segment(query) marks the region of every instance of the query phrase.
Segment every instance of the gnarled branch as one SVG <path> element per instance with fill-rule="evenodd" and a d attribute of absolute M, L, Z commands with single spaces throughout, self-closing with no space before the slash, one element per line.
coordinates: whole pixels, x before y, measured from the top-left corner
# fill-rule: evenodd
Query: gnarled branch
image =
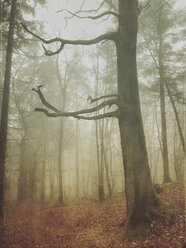
<path fill-rule="evenodd" d="M 33 88 L 32 90 L 38 94 L 40 99 L 44 106 L 53 111 L 55 112 L 50 112 L 46 109 L 42 108 L 35 108 L 35 111 L 42 112 L 49 117 L 58 117 L 62 116 L 67 117 L 73 117 L 79 119 L 92 120 L 101 119 L 107 117 L 111 117 L 116 116 L 117 112 L 117 110 L 110 112 L 98 115 L 92 116 L 81 116 L 84 114 L 89 114 L 94 113 L 102 109 L 107 106 L 109 108 L 114 105 L 118 106 L 118 101 L 115 99 L 113 99 L 105 101 L 98 105 L 94 107 L 77 111 L 69 112 L 61 111 L 49 103 L 48 102 L 45 98 L 43 94 L 40 89 L 43 86 L 37 86 L 37 88 Z"/>
<path fill-rule="evenodd" d="M 116 11 L 117 11 L 117 9 L 115 5 L 113 4 L 111 0 L 105 0 L 105 1 L 110 7 L 111 8 Z"/>
<path fill-rule="evenodd" d="M 143 10 L 150 6 L 149 3 L 150 5 L 151 0 L 147 1 L 148 2 L 144 5 L 140 5 L 138 9 L 138 13 L 140 14 Z"/>
<path fill-rule="evenodd" d="M 75 118 L 79 120 L 81 119 L 86 120 L 97 120 L 105 118 L 117 117 L 118 115 L 118 110 L 113 111 L 111 112 L 98 115 L 92 116 L 85 116 L 77 115 L 73 114 L 75 115 L 70 114 L 72 115 L 67 114 L 69 115 L 64 115 L 64 112 L 58 113 L 52 113 L 47 110 L 43 108 L 35 108 L 36 113 L 37 112 L 41 112 L 43 113 L 48 117 L 52 117 L 54 118 L 63 116 L 66 117 L 71 117 Z"/>
<path fill-rule="evenodd" d="M 100 100 L 106 98 L 114 97 L 118 97 L 120 95 L 116 94 L 109 94 L 111 95 L 107 95 L 101 96 L 97 98 L 93 98 L 90 96 L 88 96 L 87 101 L 91 101 L 89 102 L 92 103 Z"/>
<path fill-rule="evenodd" d="M 79 10 L 75 12 L 75 14 L 82 13 L 90 13 L 94 12 L 97 13 L 102 7 L 104 3 L 104 0 L 102 1 L 97 9 L 83 10 L 82 9 L 82 8 L 84 4 L 85 0 L 84 0 L 82 4 L 81 5 Z M 64 10 L 60 10 L 55 13 L 57 13 L 62 11 Z"/>
<path fill-rule="evenodd" d="M 38 93 L 39 96 L 41 101 L 43 104 L 44 105 L 48 108 L 52 110 L 57 113 L 58 113 L 61 111 L 59 110 L 55 107 L 46 101 L 46 100 L 43 94 L 40 89 L 40 88 L 44 86 L 42 84 L 41 86 L 37 86 L 37 90 L 36 88 L 31 89 L 35 92 Z"/>
<path fill-rule="evenodd" d="M 36 38 L 40 40 L 45 44 L 51 44 L 57 42 L 61 43 L 61 44 L 58 50 L 54 52 L 49 51 L 43 46 L 46 55 L 50 56 L 60 53 L 63 48 L 66 44 L 71 45 L 91 45 L 96 44 L 102 41 L 109 40 L 115 41 L 116 39 L 117 32 L 109 32 L 101 35 L 95 38 L 87 40 L 70 40 L 59 38 L 57 37 L 52 39 L 46 40 L 31 31 L 22 23 L 22 25 L 25 30 Z"/>
<path fill-rule="evenodd" d="M 72 17 L 76 17 L 82 19 L 90 19 L 95 20 L 107 15 L 112 15 L 116 17 L 119 17 L 119 14 L 113 11 L 106 11 L 98 15 L 94 16 L 80 16 L 76 14 L 78 13 L 74 13 L 68 10 L 64 9 L 57 11 L 57 13 L 64 11 L 65 11 L 72 15 L 71 17 L 66 17 L 67 19 L 71 19 Z"/>

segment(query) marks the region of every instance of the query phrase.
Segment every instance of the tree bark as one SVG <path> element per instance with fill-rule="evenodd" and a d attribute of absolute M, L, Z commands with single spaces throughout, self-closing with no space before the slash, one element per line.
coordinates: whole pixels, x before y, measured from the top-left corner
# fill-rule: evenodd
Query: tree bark
<path fill-rule="evenodd" d="M 178 114 L 175 103 L 170 90 L 169 87 L 168 83 L 166 82 L 165 81 L 165 86 L 166 86 L 169 98 L 170 98 L 171 104 L 172 105 L 176 120 L 177 125 L 180 138 L 182 145 L 182 147 L 184 154 L 186 153 L 185 148 L 185 142 L 181 126 Z"/>
<path fill-rule="evenodd" d="M 22 204 L 27 198 L 27 170 L 25 162 L 25 142 L 26 136 L 25 134 L 22 138 L 20 145 L 20 149 L 19 166 L 19 172 L 18 185 L 18 189 L 17 202 L 18 204 Z"/>
<path fill-rule="evenodd" d="M 164 178 L 164 182 L 171 182 L 171 180 L 169 170 L 168 148 L 167 143 L 167 131 L 166 118 L 165 99 L 164 84 L 165 80 L 164 73 L 163 58 L 162 51 L 163 47 L 163 42 L 161 26 L 161 14 L 162 16 L 161 9 L 160 8 L 159 25 L 158 30 L 159 40 L 158 63 L 159 61 L 159 74 L 160 92 L 160 101 L 161 117 L 161 121 L 162 131 L 161 129 L 162 135 L 162 150 L 163 162 Z"/>
<path fill-rule="evenodd" d="M 63 138 L 64 122 L 64 118 L 63 116 L 60 120 L 59 135 L 58 153 L 58 173 L 59 185 L 58 200 L 60 204 L 63 204 L 63 182 L 62 169 L 62 165 L 63 149 Z"/>
<path fill-rule="evenodd" d="M 102 151 L 103 145 L 102 146 L 103 138 L 102 136 L 101 138 L 101 120 L 97 120 L 95 121 L 96 141 L 96 147 L 97 157 L 98 175 L 98 193 L 99 201 L 102 202 L 104 201 L 104 195 L 105 197 L 104 188 L 104 181 L 103 174 L 104 170 L 103 163 L 103 155 Z M 99 77 L 99 60 L 97 55 L 96 60 L 96 66 L 95 68 L 96 78 L 95 94 L 95 98 L 97 98 L 98 91 Z M 96 101 L 96 105 L 97 107 L 97 103 Z M 100 141 L 99 143 L 99 139 L 100 137 Z M 99 149 L 100 148 L 102 149 Z"/>
<path fill-rule="evenodd" d="M 44 148 L 43 146 L 44 150 L 43 153 L 43 158 L 41 172 L 41 202 L 44 202 L 45 200 L 45 192 L 46 176 L 46 144 L 43 144 Z M 44 141 L 45 143 L 45 140 Z"/>
<path fill-rule="evenodd" d="M 103 181 L 103 177 L 102 168 L 100 155 L 99 144 L 99 132 L 98 121 L 95 121 L 96 133 L 96 146 L 97 158 L 98 174 L 98 194 L 99 200 L 100 202 L 104 201 L 104 194 Z"/>
<path fill-rule="evenodd" d="M 58 177 L 59 183 L 58 185 L 59 189 L 58 196 L 58 200 L 60 204 L 63 204 L 64 200 L 63 184 L 63 171 L 64 155 L 64 118 L 63 116 L 60 120 L 59 133 L 58 153 Z M 61 93 L 61 103 L 63 111 L 65 110 L 66 102 L 66 88 L 67 90 L 66 83 L 66 73 L 65 71 L 65 76 L 64 83 L 63 83 L 60 72 L 59 63 L 59 57 L 57 56 L 56 64 L 57 70 L 57 76 Z"/>
<path fill-rule="evenodd" d="M 54 197 L 54 171 L 55 165 L 55 161 L 54 159 L 54 164 L 52 164 L 52 166 L 50 170 L 50 200 L 53 201 Z"/>
<path fill-rule="evenodd" d="M 133 239 L 140 239 L 145 235 L 148 228 L 154 215 L 154 209 L 159 203 L 154 191 L 152 185 L 146 147 L 142 119 L 140 106 L 138 84 L 137 77 L 136 54 L 136 48 L 138 25 L 137 27 L 138 19 L 138 0 L 119 0 L 119 19 L 118 38 L 116 42 L 117 52 L 117 65 L 118 87 L 118 91 L 120 95 L 120 106 L 119 127 L 120 131 L 122 152 L 125 177 L 125 187 L 127 206 L 127 216 L 124 229 L 121 238 L 125 241 L 129 241 Z"/>
<path fill-rule="evenodd" d="M 1 119 L 0 134 L 0 218 L 3 217 L 3 207 L 4 187 L 4 183 L 5 163 L 6 153 L 7 137 L 8 119 L 9 99 L 10 84 L 11 68 L 12 63 L 13 43 L 14 29 L 15 25 L 16 9 L 16 0 L 12 0 L 11 8 L 9 25 L 8 40 L 6 55 L 5 75 L 4 78 L 3 98 L 2 105 Z"/>
<path fill-rule="evenodd" d="M 76 197 L 79 198 L 79 123 L 77 119 L 76 121 L 76 138 L 75 142 L 76 152 L 75 164 L 76 172 Z M 78 91 L 77 93 L 78 84 L 77 86 L 78 82 L 77 81 L 75 87 L 76 87 L 75 91 L 76 89 L 76 109 L 78 106 Z"/>
<path fill-rule="evenodd" d="M 148 160 L 144 133 L 140 106 L 138 84 L 137 77 L 136 54 L 136 47 L 138 26 L 137 28 L 139 10 L 138 7 L 138 0 L 119 0 L 119 26 L 117 32 L 108 33 L 91 40 L 79 40 L 73 41 L 56 38 L 47 41 L 36 35 L 27 29 L 25 29 L 46 44 L 50 44 L 58 40 L 63 45 L 71 44 L 76 45 L 88 45 L 95 44 L 103 40 L 111 40 L 116 43 L 117 57 L 117 72 L 118 94 L 118 98 L 115 103 L 119 109 L 114 112 L 114 116 L 118 118 L 121 139 L 121 143 L 125 176 L 125 186 L 127 205 L 127 217 L 124 230 L 122 237 L 123 240 L 128 241 L 132 239 L 140 239 L 145 235 L 147 230 L 150 225 L 152 219 L 155 215 L 154 209 L 160 205 L 160 202 L 153 189 Z M 76 118 L 90 120 L 95 120 L 113 116 L 113 112 L 101 115 L 97 115 L 89 118 L 87 117 L 80 116 L 81 114 L 92 113 L 108 105 L 108 100 L 99 105 L 99 108 L 94 108 L 73 112 L 62 112 L 57 109 L 46 101 L 39 88 L 34 92 L 37 92 L 43 104 L 56 113 L 49 113 L 46 109 L 38 108 L 35 110 L 42 112 L 51 117 L 66 116 L 70 116 Z M 53 55 L 62 50 L 63 46 L 61 49 L 47 55 Z"/>

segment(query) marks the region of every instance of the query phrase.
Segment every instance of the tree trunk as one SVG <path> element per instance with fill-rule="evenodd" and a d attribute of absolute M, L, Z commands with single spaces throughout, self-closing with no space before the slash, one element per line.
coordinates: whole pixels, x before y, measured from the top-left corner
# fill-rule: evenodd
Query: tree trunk
<path fill-rule="evenodd" d="M 171 104 L 172 105 L 176 120 L 177 125 L 180 138 L 182 144 L 182 148 L 185 155 L 186 152 L 185 151 L 185 142 L 182 130 L 180 123 L 178 114 L 175 103 L 170 90 L 169 87 L 168 83 L 166 82 L 165 81 L 165 86 L 166 86 L 169 98 L 170 98 Z"/>
<path fill-rule="evenodd" d="M 106 177 L 107 186 L 108 190 L 108 192 L 109 198 L 112 194 L 112 190 L 110 176 L 109 172 L 108 157 L 108 147 L 106 147 L 106 145 L 104 141 L 104 135 L 103 133 L 105 129 L 105 135 L 108 139 L 109 136 L 109 140 L 107 140 L 107 144 L 109 144 L 111 142 L 110 135 L 108 128 L 108 120 L 103 120 L 103 123 L 101 129 L 102 129 L 101 132 L 102 151 L 103 158 L 104 162 Z M 106 125 L 104 125 L 104 122 L 106 122 Z"/>
<path fill-rule="evenodd" d="M 100 202 L 104 201 L 104 194 L 103 181 L 103 177 L 102 168 L 100 155 L 99 146 L 99 136 L 98 121 L 95 121 L 96 127 L 96 144 L 97 158 L 98 174 L 98 194 L 99 200 Z"/>
<path fill-rule="evenodd" d="M 76 138 L 75 142 L 76 156 L 75 160 L 76 174 L 76 197 L 79 198 L 79 123 L 77 119 L 76 121 Z M 78 87 L 77 83 L 78 85 L 77 81 L 75 87 L 76 93 L 76 110 L 78 107 L 78 93 L 77 91 Z"/>
<path fill-rule="evenodd" d="M 63 116 L 60 120 L 60 125 L 59 136 L 58 153 L 58 171 L 59 187 L 58 200 L 60 204 L 63 204 L 63 184 L 62 179 L 63 181 L 62 172 L 62 165 L 63 149 L 63 136 L 64 118 Z"/>
<path fill-rule="evenodd" d="M 44 144 L 43 160 L 42 162 L 41 177 L 41 202 L 44 202 L 45 200 L 45 192 L 46 176 L 46 144 Z"/>
<path fill-rule="evenodd" d="M 16 0 L 12 0 L 10 17 L 9 24 L 8 41 L 6 55 L 5 75 L 4 78 L 3 98 L 2 105 L 1 119 L 0 132 L 0 218 L 3 217 L 3 206 L 4 186 L 4 180 L 5 164 L 6 150 L 7 138 L 8 118 L 9 98 L 10 85 L 11 67 L 12 63 L 13 43 L 13 39 L 15 23 L 16 11 Z"/>
<path fill-rule="evenodd" d="M 102 145 L 101 128 L 101 122 L 100 120 L 96 120 L 95 122 L 96 140 L 96 149 L 97 157 L 98 175 L 98 193 L 99 201 L 102 202 L 104 201 L 104 189 L 103 168 L 103 162 Z M 96 99 L 98 93 L 99 75 L 99 60 L 97 55 L 96 60 L 96 68 L 95 66 L 94 70 L 95 68 L 96 80 L 95 90 L 94 95 Z M 100 141 L 99 143 L 99 139 L 100 137 Z M 99 148 L 101 148 L 101 152 L 100 150 Z M 97 106 L 97 101 L 96 104 Z"/>
<path fill-rule="evenodd" d="M 162 51 L 163 47 L 163 42 L 161 26 L 161 14 L 162 16 L 161 9 L 160 8 L 159 25 L 158 29 L 159 39 L 159 48 L 158 55 L 159 69 L 159 73 L 160 79 L 159 77 L 160 89 L 160 104 L 161 114 L 162 138 L 162 148 L 163 162 L 164 178 L 164 182 L 170 182 L 171 180 L 169 172 L 169 161 L 168 156 L 167 137 L 167 131 L 166 118 L 165 99 L 164 84 L 165 80 L 164 73 L 163 58 Z"/>
<path fill-rule="evenodd" d="M 119 11 L 120 15 L 119 20 L 118 39 L 116 40 L 117 52 L 117 63 L 118 89 L 120 100 L 120 104 L 119 127 L 120 131 L 122 152 L 125 177 L 125 187 L 127 206 L 127 216 L 124 231 L 121 238 L 126 241 L 129 241 L 133 239 L 140 239 L 145 235 L 148 228 L 154 215 L 154 208 L 160 203 L 154 192 L 151 179 L 146 147 L 143 127 L 141 113 L 137 77 L 136 54 L 138 11 L 138 0 L 119 0 Z"/>
<path fill-rule="evenodd" d="M 26 136 L 25 134 L 21 141 L 20 145 L 20 149 L 19 166 L 19 172 L 18 185 L 18 189 L 17 202 L 18 204 L 22 204 L 27 198 L 27 170 L 25 162 L 25 142 Z"/>
<path fill-rule="evenodd" d="M 31 165 L 30 176 L 29 174 L 30 179 L 29 192 L 30 193 L 29 196 L 31 202 L 35 202 L 36 200 L 36 193 L 37 189 L 36 185 L 37 169 L 38 162 L 37 161 L 37 152 L 35 152 L 35 156 Z"/>
<path fill-rule="evenodd" d="M 75 161 L 76 165 L 76 197 L 79 198 L 79 123 L 77 119 L 76 121 L 76 163 Z"/>
<path fill-rule="evenodd" d="M 174 128 L 174 142 L 173 140 L 174 148 L 174 166 L 177 180 L 184 180 L 184 173 L 185 175 L 184 170 L 185 170 L 184 163 L 184 155 L 183 155 L 180 153 L 179 144 L 176 143 L 177 139 L 176 128 Z"/>
<path fill-rule="evenodd" d="M 50 169 L 50 200 L 53 201 L 54 197 L 54 171 L 55 165 L 55 161 L 54 159 L 54 164 L 52 164 L 52 167 Z"/>

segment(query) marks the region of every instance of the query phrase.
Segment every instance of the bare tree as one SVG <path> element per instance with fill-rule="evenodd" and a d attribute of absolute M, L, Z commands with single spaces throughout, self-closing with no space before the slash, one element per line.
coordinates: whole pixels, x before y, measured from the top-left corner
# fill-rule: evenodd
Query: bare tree
<path fill-rule="evenodd" d="M 160 79 L 159 77 L 160 87 L 160 97 L 161 115 L 161 119 L 162 131 L 161 129 L 162 135 L 162 150 L 163 160 L 164 178 L 164 182 L 170 182 L 171 180 L 169 170 L 168 148 L 167 141 L 167 129 L 166 118 L 165 99 L 165 79 L 164 74 L 163 55 L 163 44 L 162 21 L 162 7 L 159 11 L 159 18 L 158 33 L 159 39 L 158 58 L 158 63 L 159 73 Z"/>
<path fill-rule="evenodd" d="M 6 62 L 5 69 L 4 84 L 3 93 L 2 110 L 1 115 L 0 136 L 0 217 L 3 217 L 3 211 L 4 181 L 5 162 L 6 154 L 7 135 L 8 119 L 9 97 L 10 85 L 11 68 L 12 62 L 13 43 L 14 29 L 15 25 L 16 9 L 16 0 L 12 0 L 10 17 L 9 24 L 8 41 L 6 53 Z"/>
<path fill-rule="evenodd" d="M 73 117 L 78 119 L 95 120 L 102 119 L 108 117 L 114 117 L 118 118 L 120 132 L 124 171 L 125 171 L 125 188 L 127 204 L 127 217 L 123 234 L 122 235 L 123 240 L 128 241 L 136 238 L 138 239 L 145 235 L 151 221 L 155 214 L 154 209 L 159 205 L 159 201 L 153 189 L 150 173 L 146 147 L 140 106 L 138 86 L 136 60 L 136 48 L 138 24 L 138 17 L 139 9 L 137 0 L 118 0 L 118 12 L 115 14 L 109 12 L 113 16 L 118 19 L 119 23 L 118 30 L 114 32 L 109 32 L 101 35 L 96 38 L 88 40 L 68 40 L 61 38 L 57 38 L 46 40 L 35 34 L 23 25 L 26 30 L 45 44 L 50 44 L 56 42 L 60 42 L 60 47 L 55 51 L 51 52 L 44 47 L 46 55 L 51 56 L 59 53 L 67 44 L 76 45 L 87 45 L 96 44 L 102 41 L 112 41 L 115 43 L 117 52 L 117 78 L 118 94 L 101 96 L 95 99 L 89 98 L 92 103 L 101 100 L 105 100 L 94 107 L 77 111 L 68 112 L 60 110 L 48 102 L 45 98 L 39 86 L 33 90 L 38 94 L 43 104 L 47 108 L 36 108 L 35 110 L 43 113 L 49 117 L 58 117 L 62 116 L 69 117 Z M 89 115 L 106 107 L 115 108 L 96 115 Z M 109 13 L 105 12 L 105 17 Z"/>
<path fill-rule="evenodd" d="M 181 127 L 179 118 L 175 103 L 171 92 L 170 83 L 169 85 L 171 79 L 167 76 L 167 71 L 166 73 L 167 66 L 165 60 L 165 55 L 168 53 L 165 49 L 166 44 L 164 38 L 167 31 L 166 21 L 167 15 L 166 10 L 167 4 L 163 1 L 158 2 L 154 1 L 154 6 L 153 11 L 155 16 L 152 15 L 152 10 L 149 11 L 150 17 L 156 19 L 156 22 L 152 21 L 153 25 L 156 23 L 156 27 L 153 26 L 157 32 L 157 37 L 152 35 L 151 39 L 148 39 L 144 31 L 143 32 L 144 39 L 148 50 L 154 63 L 154 65 L 158 72 L 159 78 L 159 95 L 160 99 L 161 119 L 161 139 L 160 143 L 161 147 L 160 147 L 163 160 L 164 178 L 164 182 L 170 182 L 171 180 L 169 170 L 168 148 L 167 139 L 167 135 L 166 100 L 166 89 L 172 106 L 175 116 L 179 134 L 182 145 L 183 151 L 185 154 L 185 143 L 183 135 L 183 132 Z M 151 44 L 152 36 L 153 38 L 154 45 Z M 170 9 L 170 6 L 167 7 Z"/>

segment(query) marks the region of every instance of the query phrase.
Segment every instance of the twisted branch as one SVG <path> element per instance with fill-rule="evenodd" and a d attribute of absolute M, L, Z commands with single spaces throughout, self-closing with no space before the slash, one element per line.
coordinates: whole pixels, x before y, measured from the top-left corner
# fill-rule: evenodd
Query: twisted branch
<path fill-rule="evenodd" d="M 45 44 L 51 44 L 57 42 L 61 43 L 59 49 L 58 49 L 54 52 L 47 50 L 43 45 L 44 50 L 46 55 L 49 56 L 55 55 L 62 51 L 62 50 L 66 44 L 71 45 L 91 45 L 96 44 L 102 41 L 109 40 L 115 41 L 116 39 L 117 32 L 109 32 L 101 35 L 95 38 L 87 40 L 70 40 L 59 38 L 57 37 L 52 39 L 46 40 L 41 37 L 38 35 L 34 33 L 30 30 L 22 23 L 21 23 L 23 27 L 25 30 L 36 38 L 43 42 Z"/>
<path fill-rule="evenodd" d="M 112 15 L 119 18 L 119 14 L 113 11 L 107 11 L 95 16 L 81 16 L 77 15 L 77 11 L 76 13 L 74 13 L 68 10 L 64 9 L 57 11 L 57 13 L 65 11 L 72 15 L 71 17 L 66 17 L 67 19 L 71 19 L 72 17 L 76 17 L 82 19 L 90 19 L 95 20 L 100 18 L 106 15 Z"/>
<path fill-rule="evenodd" d="M 62 111 L 58 109 L 49 103 L 45 98 L 40 88 L 43 86 L 37 86 L 37 88 L 33 88 L 32 90 L 38 94 L 40 99 L 44 106 L 53 111 L 55 112 L 50 112 L 46 109 L 42 108 L 35 108 L 35 111 L 39 112 L 43 112 L 46 116 L 51 117 L 58 117 L 62 116 L 67 117 L 71 117 L 79 119 L 90 120 L 102 119 L 103 118 L 117 116 L 118 114 L 118 110 L 94 116 L 82 116 L 82 114 L 89 114 L 94 113 L 102 109 L 107 106 L 109 108 L 114 105 L 118 106 L 118 101 L 115 99 L 105 101 L 95 107 L 90 108 L 77 111 L 69 112 Z"/>
<path fill-rule="evenodd" d="M 101 96 L 97 98 L 94 98 L 94 99 L 90 96 L 88 96 L 87 101 L 90 101 L 88 102 L 92 103 L 105 98 L 116 97 L 118 97 L 118 94 L 110 94 L 112 95 L 107 95 Z"/>

